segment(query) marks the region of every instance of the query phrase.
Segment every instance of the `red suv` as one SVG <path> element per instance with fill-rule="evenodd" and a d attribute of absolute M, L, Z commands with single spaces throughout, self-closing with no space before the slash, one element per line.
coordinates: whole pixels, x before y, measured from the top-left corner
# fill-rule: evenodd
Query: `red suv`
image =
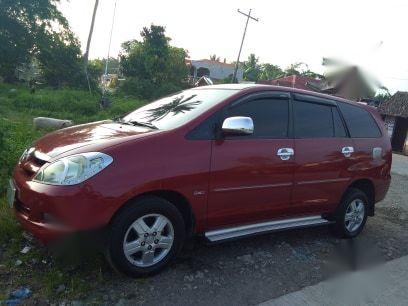
<path fill-rule="evenodd" d="M 22 225 L 45 243 L 67 234 L 99 228 L 108 229 L 106 248 L 109 259 L 117 269 L 131 276 L 146 275 L 160 270 L 177 254 L 186 239 L 194 235 L 200 235 L 212 242 L 279 230 L 329 224 L 337 235 L 349 238 L 357 236 L 362 230 L 368 216 L 374 216 L 374 204 L 384 198 L 390 185 L 391 147 L 383 122 L 375 110 L 366 106 L 331 96 L 288 88 L 259 85 L 217 85 L 186 90 L 151 103 L 117 120 L 96 122 L 63 129 L 47 135 L 25 151 L 15 169 L 9 188 L 9 201 Z"/>

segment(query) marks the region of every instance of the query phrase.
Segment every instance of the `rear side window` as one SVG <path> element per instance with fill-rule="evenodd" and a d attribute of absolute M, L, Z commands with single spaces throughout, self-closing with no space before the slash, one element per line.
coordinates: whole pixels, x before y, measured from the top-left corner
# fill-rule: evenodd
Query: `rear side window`
<path fill-rule="evenodd" d="M 336 107 L 330 105 L 310 103 L 311 102 L 294 101 L 294 122 L 295 138 L 311 138 L 338 137 L 345 137 L 345 131 L 338 113 Z"/>
<path fill-rule="evenodd" d="M 254 123 L 254 134 L 248 137 L 252 138 L 286 138 L 288 135 L 289 107 L 288 99 L 279 99 L 265 98 L 261 99 L 253 100 L 234 106 L 227 111 L 227 117 L 238 116 L 242 116 L 251 117 Z"/>
<path fill-rule="evenodd" d="M 381 137 L 381 133 L 379 128 L 371 114 L 367 111 L 360 107 L 351 105 L 350 104 L 338 102 L 338 104 L 343 115 L 349 130 L 351 137 L 356 138 L 376 138 Z"/>

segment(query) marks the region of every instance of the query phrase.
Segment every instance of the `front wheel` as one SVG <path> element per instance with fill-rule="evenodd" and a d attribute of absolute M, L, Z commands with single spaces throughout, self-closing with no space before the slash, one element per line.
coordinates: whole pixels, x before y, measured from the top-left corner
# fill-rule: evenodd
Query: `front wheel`
<path fill-rule="evenodd" d="M 336 223 L 331 227 L 336 235 L 341 238 L 353 238 L 357 236 L 363 229 L 367 219 L 368 203 L 368 199 L 365 193 L 358 189 L 350 188 L 345 195 L 334 217 Z"/>
<path fill-rule="evenodd" d="M 111 228 L 111 233 L 108 248 L 108 258 L 114 268 L 132 277 L 140 277 L 158 272 L 166 266 L 176 255 L 182 246 L 184 241 L 185 233 L 184 221 L 176 207 L 166 200 L 156 197 L 144 197 L 130 204 L 120 211 L 118 215 L 113 220 Z"/>

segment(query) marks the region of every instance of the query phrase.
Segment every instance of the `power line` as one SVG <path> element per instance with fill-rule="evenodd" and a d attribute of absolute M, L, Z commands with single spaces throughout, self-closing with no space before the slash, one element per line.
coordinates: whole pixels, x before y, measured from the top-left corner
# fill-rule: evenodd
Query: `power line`
<path fill-rule="evenodd" d="M 250 9 L 248 14 L 244 13 L 238 9 L 237 12 L 247 17 L 243 35 L 240 47 L 237 60 L 236 62 L 233 76 L 232 81 L 234 83 L 236 82 L 236 78 L 239 62 L 240 57 L 242 49 L 242 48 L 246 34 L 249 19 L 251 19 L 258 22 L 259 20 L 259 19 L 252 17 L 251 14 L 252 9 Z"/>

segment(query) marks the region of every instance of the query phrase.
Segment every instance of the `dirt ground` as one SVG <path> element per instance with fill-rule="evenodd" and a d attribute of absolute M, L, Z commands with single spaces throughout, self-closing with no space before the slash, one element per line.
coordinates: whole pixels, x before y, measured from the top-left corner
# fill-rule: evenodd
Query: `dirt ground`
<path fill-rule="evenodd" d="M 343 262 L 345 270 L 351 268 L 349 258 L 357 258 L 357 268 L 371 261 L 388 261 L 408 254 L 408 196 L 406 190 L 408 183 L 408 177 L 393 174 L 392 183 L 386 199 L 377 205 L 375 217 L 369 218 L 364 231 L 358 238 L 351 241 L 340 240 L 333 237 L 327 227 L 297 230 L 264 235 L 216 245 L 208 245 L 198 241 L 191 249 L 186 251 L 166 270 L 160 274 L 146 279 L 134 280 L 113 274 L 112 279 L 94 292 L 90 292 L 86 300 L 74 304 L 88 303 L 128 305 L 140 304 L 151 305 L 253 305 L 319 282 L 328 277 L 328 273 L 333 272 L 329 267 Z"/>

